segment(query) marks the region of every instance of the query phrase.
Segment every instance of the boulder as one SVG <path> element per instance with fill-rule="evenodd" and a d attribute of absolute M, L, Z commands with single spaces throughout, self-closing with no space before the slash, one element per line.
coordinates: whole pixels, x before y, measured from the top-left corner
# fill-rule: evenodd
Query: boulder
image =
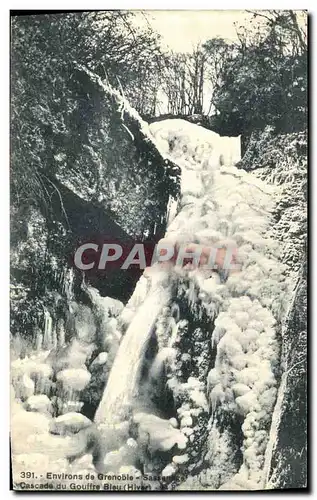
<path fill-rule="evenodd" d="M 51 414 L 53 410 L 51 402 L 49 398 L 45 395 L 33 395 L 28 398 L 25 404 L 25 409 L 28 411 L 32 411 L 42 413 L 46 413 Z"/>
<path fill-rule="evenodd" d="M 162 474 L 162 477 L 170 477 L 174 475 L 177 471 L 177 467 L 175 463 L 170 463 L 172 464 L 168 464 L 163 470 L 161 474 Z"/>
<path fill-rule="evenodd" d="M 90 426 L 93 423 L 89 419 L 80 413 L 70 412 L 53 419 L 50 423 L 49 427 L 49 431 L 53 434 L 65 435 L 77 433 L 77 432 Z"/>
<path fill-rule="evenodd" d="M 187 438 L 179 429 L 174 428 L 168 420 L 165 420 L 151 414 L 139 413 L 134 416 L 134 421 L 138 426 L 139 441 L 144 445 L 145 443 L 151 450 L 166 451 L 170 450 L 176 444 L 180 450 L 186 448 Z"/>
<path fill-rule="evenodd" d="M 60 381 L 62 383 L 64 390 L 82 391 L 88 384 L 92 375 L 84 368 L 75 368 L 73 369 L 67 369 L 63 370 L 57 374 L 57 381 Z"/>

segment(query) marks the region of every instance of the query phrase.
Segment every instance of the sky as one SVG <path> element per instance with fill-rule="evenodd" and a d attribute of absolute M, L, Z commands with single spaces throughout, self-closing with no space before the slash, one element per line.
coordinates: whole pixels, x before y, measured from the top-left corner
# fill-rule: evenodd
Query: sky
<path fill-rule="evenodd" d="M 161 35 L 163 47 L 170 49 L 176 52 L 192 52 L 193 48 L 198 44 L 212 38 L 219 37 L 232 42 L 238 41 L 236 27 L 252 24 L 254 29 L 256 23 L 263 23 L 267 22 L 261 17 L 257 17 L 255 22 L 253 14 L 244 10 L 146 10 L 148 11 L 139 12 L 134 20 L 135 23 L 142 26 L 148 23 Z M 208 86 L 208 82 L 205 82 L 204 91 L 204 111 L 207 112 L 209 108 L 210 98 L 212 91 Z M 167 98 L 164 93 L 160 93 L 159 98 L 160 102 L 158 114 L 167 112 Z M 266 13 L 263 9 L 261 13 Z"/>
<path fill-rule="evenodd" d="M 245 11 L 241 10 L 153 10 L 149 11 L 142 11 L 147 14 L 145 16 L 140 12 L 134 21 L 141 26 L 148 22 L 153 28 L 157 32 L 162 36 L 161 42 L 163 46 L 176 52 L 191 52 L 194 47 L 199 43 L 218 36 L 231 41 L 236 41 L 237 39 L 234 23 L 245 24 L 246 20 L 252 16 Z M 167 96 L 163 93 L 159 93 L 160 104 L 157 111 L 159 115 L 167 112 Z M 209 110 L 209 98 L 210 90 L 206 82 L 204 90 L 204 100 L 207 108 L 205 111 Z"/>
<path fill-rule="evenodd" d="M 238 10 L 216 10 L 168 11 L 164 11 L 147 11 L 148 19 L 153 28 L 162 35 L 163 41 L 170 49 L 181 52 L 191 51 L 194 45 L 198 43 L 217 36 L 230 40 L 237 40 L 234 22 L 244 24 L 246 20 L 250 15 L 246 11 Z"/>
<path fill-rule="evenodd" d="M 175 51 L 180 52 L 190 52 L 197 43 L 202 42 L 217 36 L 231 41 L 237 41 L 236 28 L 234 24 L 243 25 L 249 23 L 253 15 L 245 10 L 152 10 L 146 12 L 148 21 L 153 27 L 162 37 L 163 44 Z M 139 23 L 146 23 L 144 16 L 140 13 Z M 257 18 L 257 22 L 263 22 L 262 18 Z"/>

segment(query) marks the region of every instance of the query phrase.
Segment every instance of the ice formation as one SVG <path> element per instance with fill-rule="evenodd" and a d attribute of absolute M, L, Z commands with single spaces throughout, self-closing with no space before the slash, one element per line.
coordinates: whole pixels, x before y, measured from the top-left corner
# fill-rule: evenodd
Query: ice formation
<path fill-rule="evenodd" d="M 215 328 L 210 333 L 210 340 L 217 350 L 214 367 L 208 375 L 208 402 L 214 416 L 219 405 L 222 411 L 235 413 L 243 418 L 243 462 L 232 484 L 245 484 L 246 488 L 262 487 L 262 467 L 268 435 L 268 425 L 276 397 L 276 380 L 274 370 L 279 358 L 279 348 L 275 323 L 282 317 L 285 291 L 281 266 L 278 262 L 278 244 L 266 238 L 265 233 L 270 223 L 273 189 L 251 175 L 239 170 L 232 165 L 232 155 L 228 147 L 228 140 L 182 120 L 168 120 L 151 124 L 150 129 L 160 150 L 171 157 L 182 168 L 181 195 L 175 217 L 171 220 L 165 238 L 175 243 L 194 243 L 211 246 L 219 241 L 236 247 L 241 271 L 221 279 L 214 273 L 200 269 L 191 270 L 163 267 L 159 271 L 159 265 L 139 283 L 123 315 L 129 326 L 119 350 L 116 360 L 118 367 L 116 382 L 107 385 L 104 410 L 112 405 L 106 402 L 117 394 L 122 404 L 124 391 L 118 387 L 119 367 L 125 364 L 123 353 L 127 356 L 126 344 L 131 336 L 131 328 L 140 332 L 147 325 L 147 334 L 140 335 L 138 342 L 147 340 L 158 313 L 172 295 L 172 288 L 179 278 L 187 275 L 194 285 L 188 294 L 189 301 L 195 302 L 198 293 L 206 310 L 215 318 Z M 174 394 L 186 393 L 196 407 L 207 407 L 203 384 L 193 378 L 180 385 L 171 379 L 168 383 Z M 162 302 L 157 301 L 151 312 L 152 321 L 145 323 L 142 315 L 149 314 L 148 304 L 151 296 L 152 279 L 161 273 L 165 276 L 166 296 Z M 181 428 L 186 430 L 192 426 L 191 414 L 181 417 Z M 134 378 L 131 387 L 137 384 Z M 142 316 L 142 323 L 136 321 Z M 100 406 L 98 419 L 102 411 Z"/>
<path fill-rule="evenodd" d="M 169 296 L 165 281 L 160 278 L 152 281 L 153 288 L 148 289 L 148 297 L 137 311 L 133 318 L 119 347 L 107 384 L 103 397 L 96 414 L 95 419 L 96 423 L 114 423 L 118 420 L 125 419 L 128 415 L 127 411 L 131 406 L 133 398 L 137 397 L 137 384 L 140 373 L 141 365 L 150 336 L 157 317 L 162 308 L 167 303 Z M 138 289 L 146 285 L 142 279 L 139 283 L 135 293 L 138 297 Z M 159 277 L 162 273 L 158 272 Z M 132 303 L 128 304 L 130 308 Z"/>
<path fill-rule="evenodd" d="M 219 241 L 229 242 L 238 249 L 237 258 L 241 266 L 241 271 L 229 277 L 224 283 L 211 276 L 205 276 L 199 269 L 190 273 L 190 278 L 196 282 L 207 311 L 211 302 L 217 305 L 216 324 L 210 338 L 217 349 L 215 365 L 208 376 L 208 398 L 212 413 L 219 404 L 222 411 L 236 412 L 243 417 L 243 464 L 232 483 L 243 483 L 246 488 L 263 487 L 262 469 L 268 434 L 268 423 L 275 403 L 277 382 L 274 371 L 279 357 L 279 349 L 276 331 L 277 320 L 281 319 L 284 311 L 285 285 L 282 274 L 283 268 L 278 261 L 278 245 L 265 236 L 270 223 L 273 189 L 247 173 L 237 170 L 223 154 L 223 139 L 218 136 L 204 134 L 203 145 L 198 128 L 188 124 L 176 123 L 171 120 L 169 124 L 160 122 L 152 125 L 151 130 L 182 168 L 182 198 L 179 205 L 179 212 L 168 228 L 167 237 L 180 241 L 194 242 L 203 245 L 211 245 Z"/>

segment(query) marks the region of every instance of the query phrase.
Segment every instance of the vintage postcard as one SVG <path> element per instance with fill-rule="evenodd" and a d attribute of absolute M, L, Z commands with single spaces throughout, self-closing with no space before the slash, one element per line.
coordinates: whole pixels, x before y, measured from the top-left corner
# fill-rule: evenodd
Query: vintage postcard
<path fill-rule="evenodd" d="M 11 323 L 10 346 L 11 410 L 10 433 L 13 489 L 21 491 L 243 491 L 307 488 L 307 296 L 307 12 L 292 10 L 87 11 L 11 11 Z"/>

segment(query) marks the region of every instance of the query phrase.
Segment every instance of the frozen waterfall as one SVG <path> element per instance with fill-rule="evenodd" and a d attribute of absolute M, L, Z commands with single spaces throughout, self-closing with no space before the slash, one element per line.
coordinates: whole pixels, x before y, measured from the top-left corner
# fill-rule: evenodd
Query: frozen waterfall
<path fill-rule="evenodd" d="M 210 246 L 214 245 L 220 241 L 238 247 L 238 257 L 241 271 L 220 282 L 215 272 L 209 274 L 200 269 L 189 271 L 175 267 L 159 271 L 167 283 L 156 287 L 152 280 L 157 274 L 154 269 L 148 276 L 142 277 L 122 315 L 129 317 L 129 325 L 116 356 L 102 400 L 96 414 L 96 422 L 111 425 L 127 416 L 127 409 L 133 410 L 133 398 L 137 396 L 138 380 L 147 344 L 159 315 L 165 305 L 171 300 L 171 283 L 177 284 L 178 278 L 186 274 L 199 290 L 207 311 L 216 316 L 215 329 L 209 335 L 217 350 L 215 365 L 207 378 L 207 392 L 212 413 L 220 406 L 243 417 L 243 462 L 240 469 L 232 480 L 229 489 L 242 484 L 247 488 L 257 488 L 263 481 L 262 472 L 264 456 L 268 435 L 267 427 L 268 415 L 272 413 L 276 397 L 276 380 L 270 364 L 278 362 L 279 350 L 275 329 L 276 319 L 280 319 L 283 313 L 283 299 L 285 292 L 280 265 L 278 261 L 278 244 L 266 236 L 273 204 L 274 189 L 252 175 L 237 169 L 233 162 L 239 159 L 239 139 L 221 137 L 217 134 L 182 120 L 175 119 L 151 123 L 150 129 L 157 147 L 165 157 L 170 157 L 181 169 L 181 191 L 179 199 L 170 211 L 169 222 L 165 238 L 174 243 L 193 243 Z M 195 301 L 195 296 L 188 295 L 189 300 Z"/>

